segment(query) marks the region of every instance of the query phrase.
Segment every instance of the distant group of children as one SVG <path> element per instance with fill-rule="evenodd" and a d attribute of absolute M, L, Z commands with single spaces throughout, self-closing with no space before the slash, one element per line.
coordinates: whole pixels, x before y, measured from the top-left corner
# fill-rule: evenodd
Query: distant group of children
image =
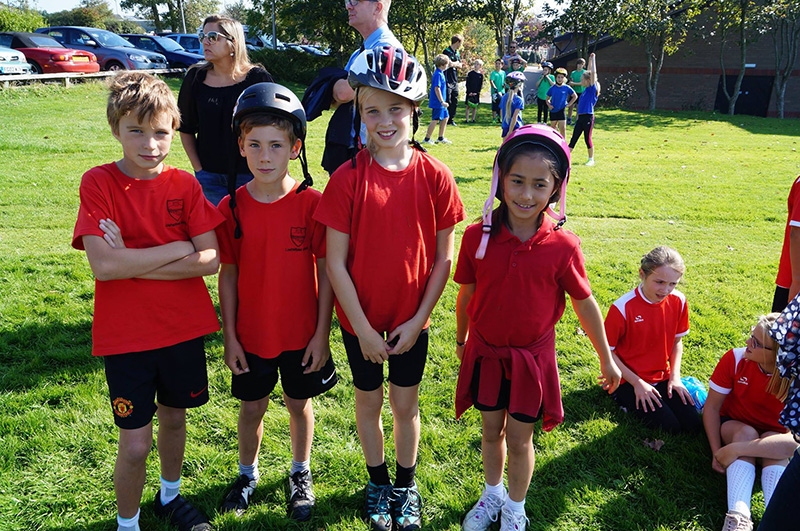
<path fill-rule="evenodd" d="M 313 398 L 332 388 L 339 380 L 329 347 L 334 304 L 355 389 L 355 419 L 366 465 L 365 514 L 372 530 L 421 530 L 423 499 L 415 479 L 420 438 L 419 388 L 428 355 L 430 316 L 449 279 L 454 256 L 455 226 L 467 217 L 451 170 L 415 141 L 419 105 L 429 93 L 424 68 L 401 48 L 381 46 L 362 52 L 349 75 L 358 119 L 367 127 L 367 145 L 333 174 L 323 194 L 312 189 L 305 157 L 306 117 L 292 91 L 271 82 L 245 88 L 234 109 L 233 132 L 254 179 L 225 196 L 217 209 L 207 201 L 192 175 L 163 164 L 180 117 L 169 87 L 146 73 L 132 72 L 115 77 L 110 90 L 107 121 L 124 154 L 119 161 L 90 169 L 83 177 L 73 247 L 84 249 L 96 280 L 92 354 L 103 357 L 119 444 L 114 477 L 120 531 L 137 531 L 154 415 L 159 419 L 158 442 L 162 484 L 154 499 L 154 512 L 183 530 L 211 530 L 208 518 L 180 495 L 180 476 L 186 440 L 185 411 L 209 401 L 203 336 L 220 329 L 203 277 L 218 272 L 225 361 L 232 374 L 231 393 L 240 400 L 238 427 L 238 474 L 220 508 L 243 515 L 259 482 L 258 457 L 269 396 L 280 377 L 290 420 L 292 458 L 287 512 L 293 520 L 309 520 L 315 503 L 310 458 L 314 427 Z M 534 466 L 533 428 L 539 419 L 547 432 L 564 420 L 555 350 L 555 327 L 565 308 L 566 293 L 600 360 L 599 383 L 619 404 L 651 426 L 673 431 L 699 430 L 701 423 L 680 377 L 682 338 L 689 330 L 687 299 L 675 289 L 685 269 L 679 253 L 661 246 L 642 258 L 639 286 L 615 302 L 604 321 L 589 284 L 578 237 L 563 227 L 572 148 L 553 127 L 521 124 L 517 72 L 489 76 L 494 97 L 499 94 L 504 131 L 481 221 L 465 228 L 454 279 L 460 286 L 455 310 L 457 329 L 453 347 L 461 365 L 456 386 L 456 415 L 471 407 L 480 411 L 485 489 L 462 523 L 467 531 L 485 530 L 500 518 L 502 531 L 526 529 L 525 501 Z M 776 420 L 777 400 L 754 386 L 740 391 L 740 371 L 764 381 L 774 369 L 775 347 L 760 321 L 746 347 L 725 355 L 712 378 L 712 418 L 705 423 L 718 472 L 728 468 L 729 493 L 735 492 L 730 511 L 747 519 L 754 457 L 763 459 L 766 491 L 780 477 L 790 443 Z M 392 482 L 383 449 L 384 365 L 388 365 L 388 386 L 396 460 Z M 438 101 L 439 143 L 443 142 L 447 104 L 438 75 L 446 64 L 439 57 L 431 91 Z M 581 78 L 589 113 L 598 88 L 594 55 Z M 564 91 L 548 94 L 548 107 L 563 115 Z M 304 179 L 301 183 L 287 173 L 290 160 L 300 158 Z M 770 442 L 769 453 L 754 442 Z M 567 75 L 557 71 L 556 87 Z"/>

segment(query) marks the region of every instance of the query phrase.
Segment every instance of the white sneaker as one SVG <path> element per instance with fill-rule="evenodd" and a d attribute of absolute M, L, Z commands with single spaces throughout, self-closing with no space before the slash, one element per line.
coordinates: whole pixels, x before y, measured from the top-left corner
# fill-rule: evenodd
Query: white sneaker
<path fill-rule="evenodd" d="M 753 531 L 753 523 L 750 518 L 736 511 L 731 511 L 726 514 L 723 526 L 722 531 Z"/>
<path fill-rule="evenodd" d="M 525 513 L 516 513 L 504 507 L 501 513 L 501 524 L 500 531 L 524 531 L 529 521 Z"/>
<path fill-rule="evenodd" d="M 583 165 L 588 166 L 594 166 L 595 164 L 595 163 L 594 159 L 590 159 Z"/>
<path fill-rule="evenodd" d="M 488 529 L 492 523 L 496 522 L 499 514 L 506 500 L 488 493 L 484 490 L 479 500 L 466 515 L 462 524 L 462 530 L 467 531 L 484 531 Z"/>
<path fill-rule="evenodd" d="M 428 144 L 433 145 L 434 143 L 434 141 L 430 139 L 426 139 L 421 142 L 423 144 Z"/>
<path fill-rule="evenodd" d="M 440 138 L 442 139 L 438 139 L 436 142 L 440 144 L 452 144 L 452 142 L 446 138 Z"/>

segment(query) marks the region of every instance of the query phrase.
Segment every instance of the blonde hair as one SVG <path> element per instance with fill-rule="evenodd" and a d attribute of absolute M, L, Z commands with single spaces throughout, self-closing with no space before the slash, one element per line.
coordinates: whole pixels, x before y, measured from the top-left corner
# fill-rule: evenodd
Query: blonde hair
<path fill-rule="evenodd" d="M 779 313 L 772 313 L 760 316 L 754 329 L 758 328 L 762 329 L 771 342 L 771 347 L 763 347 L 770 351 L 772 355 L 769 361 L 771 377 L 767 383 L 765 390 L 783 402 L 787 397 L 789 388 L 792 382 L 792 378 L 783 378 L 776 369 L 778 346 L 768 333 L 770 329 L 780 315 Z"/>
<path fill-rule="evenodd" d="M 444 54 L 439 54 L 435 56 L 433 61 L 435 66 L 438 67 L 447 66 L 445 65 L 449 64 L 450 60 L 448 56 Z"/>
<path fill-rule="evenodd" d="M 508 97 L 505 106 L 505 113 L 509 120 L 509 130 L 513 130 L 514 124 L 511 124 L 511 108 L 513 103 L 514 95 L 521 95 L 522 88 L 523 84 L 519 83 L 513 88 L 509 86 Z"/>
<path fill-rule="evenodd" d="M 658 268 L 665 265 L 670 267 L 682 275 L 685 273 L 685 264 L 682 257 L 675 249 L 665 246 L 658 246 L 642 257 L 640 268 L 646 278 Z"/>
<path fill-rule="evenodd" d="M 363 114 L 363 107 L 370 98 L 378 92 L 387 92 L 377 88 L 366 86 L 359 86 L 356 91 L 355 99 L 360 114 Z M 367 143 L 366 147 L 372 156 L 374 157 L 379 148 L 368 131 L 367 136 Z M 413 114 L 416 113 L 417 107 L 416 103 L 408 99 L 401 96 L 409 105 L 412 113 L 410 117 L 413 122 Z"/>
<path fill-rule="evenodd" d="M 232 60 L 234 61 L 233 71 L 234 76 L 247 73 L 256 65 L 250 62 L 245 40 L 244 31 L 242 25 L 237 21 L 231 18 L 216 14 L 207 16 L 202 25 L 203 29 L 208 23 L 214 23 L 218 25 L 222 34 L 233 39 L 232 41 L 224 40 L 231 45 Z M 213 69 L 213 63 L 207 62 L 199 68 L 208 70 Z"/>
<path fill-rule="evenodd" d="M 114 134 L 119 134 L 119 122 L 124 116 L 134 113 L 139 123 L 144 123 L 145 119 L 152 120 L 153 116 L 166 114 L 171 120 L 173 132 L 180 124 L 180 114 L 174 94 L 164 81 L 157 78 L 153 75 L 138 71 L 128 71 L 115 75 L 108 83 L 109 93 L 107 107 L 107 120 Z"/>

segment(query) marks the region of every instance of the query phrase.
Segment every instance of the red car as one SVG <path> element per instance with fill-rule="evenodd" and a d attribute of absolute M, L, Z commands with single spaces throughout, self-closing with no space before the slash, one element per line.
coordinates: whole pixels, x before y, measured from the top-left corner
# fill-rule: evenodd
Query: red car
<path fill-rule="evenodd" d="M 95 55 L 87 51 L 66 48 L 51 36 L 38 33 L 12 32 L 0 32 L 0 46 L 4 46 L 18 50 L 26 56 L 34 74 L 49 73 L 93 73 L 100 71 L 100 66 Z"/>

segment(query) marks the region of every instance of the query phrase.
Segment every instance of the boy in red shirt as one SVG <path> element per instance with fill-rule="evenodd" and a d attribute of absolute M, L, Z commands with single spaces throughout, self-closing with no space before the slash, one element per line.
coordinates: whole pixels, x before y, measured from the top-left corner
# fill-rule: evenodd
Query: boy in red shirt
<path fill-rule="evenodd" d="M 447 282 L 453 258 L 454 226 L 466 216 L 452 173 L 443 163 L 428 155 L 412 137 L 418 125 L 418 105 L 428 92 L 424 71 L 418 61 L 401 49 L 380 46 L 358 55 L 349 72 L 349 82 L 356 90 L 356 113 L 364 122 L 368 135 L 367 148 L 360 151 L 352 162 L 342 165 L 331 177 L 314 217 L 327 226 L 328 270 L 336 297 L 337 312 L 355 388 L 356 421 L 370 479 L 367 485 L 365 511 L 372 530 L 391 531 L 394 521 L 399 531 L 420 530 L 422 501 L 415 479 L 420 429 L 419 408 L 419 387 L 427 358 L 429 317 Z M 385 458 L 381 414 L 384 398 L 384 365 L 389 362 L 389 388 L 397 463 L 395 482 L 392 486 Z"/>
<path fill-rule="evenodd" d="M 773 312 L 782 312 L 790 300 L 794 298 L 800 290 L 800 177 L 798 177 L 792 185 L 788 199 L 788 215 L 780 260 L 772 309 Z"/>
<path fill-rule="evenodd" d="M 220 241 L 222 267 L 218 280 L 225 346 L 225 361 L 232 372 L 232 394 L 241 401 L 238 424 L 239 476 L 223 502 L 222 510 L 242 515 L 259 479 L 258 456 L 263 430 L 263 418 L 280 372 L 285 404 L 289 412 L 292 453 L 288 515 L 298 521 L 309 520 L 315 502 L 310 469 L 310 453 L 314 427 L 314 416 L 311 399 L 333 387 L 338 380 L 328 346 L 334 297 L 325 270 L 325 227 L 311 219 L 322 194 L 308 187 L 311 183 L 304 152 L 306 117 L 300 101 L 289 89 L 274 83 L 258 83 L 244 90 L 234 109 L 233 126 L 240 148 L 255 179 L 224 197 L 218 207 L 227 222 L 216 230 Z M 289 161 L 300 156 L 305 180 L 301 185 L 288 174 Z"/>
<path fill-rule="evenodd" d="M 123 158 L 117 162 L 95 167 L 84 174 L 80 187 L 80 207 L 72 241 L 75 249 L 84 249 L 96 279 L 93 330 L 93 355 L 103 356 L 114 419 L 119 429 L 119 446 L 114 475 L 119 531 L 139 531 L 139 506 L 145 481 L 146 460 L 152 445 L 152 415 L 159 417 L 158 448 L 161 465 L 161 488 L 154 499 L 154 511 L 182 529 L 211 530 L 208 519 L 178 493 L 186 439 L 186 408 L 197 407 L 209 401 L 203 335 L 219 330 L 215 311 L 202 277 L 215 274 L 219 265 L 218 248 L 214 228 L 222 222 L 222 216 L 207 202 L 194 176 L 163 164 L 180 117 L 173 94 L 165 83 L 146 73 L 132 72 L 119 75 L 111 82 L 107 113 L 113 136 L 122 144 Z"/>

